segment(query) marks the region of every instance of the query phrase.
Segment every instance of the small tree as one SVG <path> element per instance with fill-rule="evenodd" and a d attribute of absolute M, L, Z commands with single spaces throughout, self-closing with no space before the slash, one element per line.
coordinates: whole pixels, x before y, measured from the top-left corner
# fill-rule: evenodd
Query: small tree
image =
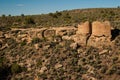
<path fill-rule="evenodd" d="M 21 17 L 24 17 L 24 14 L 21 14 Z"/>
<path fill-rule="evenodd" d="M 117 6 L 117 8 L 120 8 L 120 6 Z"/>
<path fill-rule="evenodd" d="M 3 14 L 2 17 L 5 18 L 6 16 L 7 15 Z"/>
<path fill-rule="evenodd" d="M 7 15 L 10 17 L 11 17 L 11 14 Z"/>
<path fill-rule="evenodd" d="M 25 24 L 35 24 L 35 22 L 33 18 L 29 17 L 28 16 L 25 20 Z"/>

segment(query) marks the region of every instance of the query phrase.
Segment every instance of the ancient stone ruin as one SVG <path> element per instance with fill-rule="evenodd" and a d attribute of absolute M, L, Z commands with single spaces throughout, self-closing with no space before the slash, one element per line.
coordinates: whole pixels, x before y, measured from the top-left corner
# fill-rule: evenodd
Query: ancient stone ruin
<path fill-rule="evenodd" d="M 109 21 L 102 22 L 96 21 L 94 21 L 91 25 L 88 21 L 84 23 L 78 25 L 78 32 L 77 30 L 76 35 L 74 39 L 76 43 L 77 42 L 78 44 L 85 45 L 100 46 L 105 45 L 109 45 L 110 44 L 111 36 L 111 26 Z"/>
<path fill-rule="evenodd" d="M 111 41 L 111 27 L 110 22 L 106 21 L 104 22 L 100 22 L 96 21 L 92 23 L 92 33 L 88 41 L 88 45 L 98 46 L 109 45 Z"/>
<path fill-rule="evenodd" d="M 89 22 L 87 20 L 87 22 L 80 24 L 78 24 L 78 31 L 76 33 L 75 37 L 73 37 L 74 41 L 81 45 L 86 45 L 87 44 L 87 40 L 89 37 L 91 33 L 91 28 L 89 27 L 91 27 Z"/>
<path fill-rule="evenodd" d="M 14 29 L 16 28 L 11 29 L 11 31 L 6 32 L 2 32 L 1 30 L 0 35 L 0 42 L 2 42 L 2 39 L 5 38 L 12 38 L 16 40 L 17 42 L 21 42 L 25 40 L 26 40 L 28 44 L 29 43 L 33 40 L 31 39 L 37 38 L 35 37 L 42 39 L 44 38 L 50 41 L 54 41 L 69 40 L 74 40 L 75 44 L 80 45 L 84 45 L 82 46 L 88 45 L 98 47 L 98 46 L 109 45 L 111 44 L 111 26 L 109 21 L 102 22 L 96 21 L 95 21 L 91 23 L 87 21 L 87 22 L 79 24 L 78 23 L 78 28 L 72 26 L 68 27 L 62 27 L 46 28 L 35 28 L 19 29 Z"/>

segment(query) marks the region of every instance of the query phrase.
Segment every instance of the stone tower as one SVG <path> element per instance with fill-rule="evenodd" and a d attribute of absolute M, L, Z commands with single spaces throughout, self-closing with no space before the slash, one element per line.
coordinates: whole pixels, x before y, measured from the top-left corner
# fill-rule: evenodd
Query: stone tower
<path fill-rule="evenodd" d="M 97 47 L 97 46 L 101 46 L 105 45 L 105 46 L 110 44 L 111 38 L 111 26 L 109 21 L 102 22 L 96 21 L 95 20 L 92 24 L 92 33 L 88 41 L 88 45 L 91 45 Z"/>
<path fill-rule="evenodd" d="M 91 31 L 91 26 L 89 22 L 87 20 L 87 22 L 80 24 L 78 24 L 78 31 L 76 33 L 76 38 L 75 36 L 74 41 L 81 45 L 86 45 L 87 43 L 88 38 L 90 37 Z"/>

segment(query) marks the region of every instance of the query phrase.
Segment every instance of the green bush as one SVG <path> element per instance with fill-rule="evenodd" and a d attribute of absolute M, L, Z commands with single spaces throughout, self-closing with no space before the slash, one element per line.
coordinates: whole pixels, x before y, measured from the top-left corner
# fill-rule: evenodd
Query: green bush
<path fill-rule="evenodd" d="M 116 73 L 117 69 L 116 70 L 116 66 L 112 66 L 112 67 L 108 69 L 106 73 L 107 75 L 111 75 L 115 73 Z"/>
<path fill-rule="evenodd" d="M 42 60 L 40 58 L 37 63 L 37 66 L 40 67 L 42 66 Z"/>
<path fill-rule="evenodd" d="M 100 71 L 102 73 L 106 73 L 107 67 L 105 67 L 103 66 Z"/>
<path fill-rule="evenodd" d="M 32 41 L 33 44 L 39 43 L 41 41 L 40 38 L 36 37 L 37 38 L 33 38 Z"/>
<path fill-rule="evenodd" d="M 29 17 L 26 18 L 24 23 L 27 24 L 35 24 L 35 22 L 33 18 Z"/>
<path fill-rule="evenodd" d="M 26 41 L 24 41 L 19 44 L 22 46 L 26 45 Z"/>
<path fill-rule="evenodd" d="M 15 63 L 11 65 L 11 70 L 12 74 L 18 73 L 22 72 L 22 70 L 20 66 L 17 64 Z"/>

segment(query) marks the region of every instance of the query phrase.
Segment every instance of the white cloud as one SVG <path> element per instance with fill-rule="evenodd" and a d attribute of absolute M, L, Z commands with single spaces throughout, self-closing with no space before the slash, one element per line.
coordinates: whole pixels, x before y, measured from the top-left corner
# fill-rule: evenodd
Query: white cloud
<path fill-rule="evenodd" d="M 15 6 L 22 7 L 25 5 L 23 4 L 18 4 Z"/>

